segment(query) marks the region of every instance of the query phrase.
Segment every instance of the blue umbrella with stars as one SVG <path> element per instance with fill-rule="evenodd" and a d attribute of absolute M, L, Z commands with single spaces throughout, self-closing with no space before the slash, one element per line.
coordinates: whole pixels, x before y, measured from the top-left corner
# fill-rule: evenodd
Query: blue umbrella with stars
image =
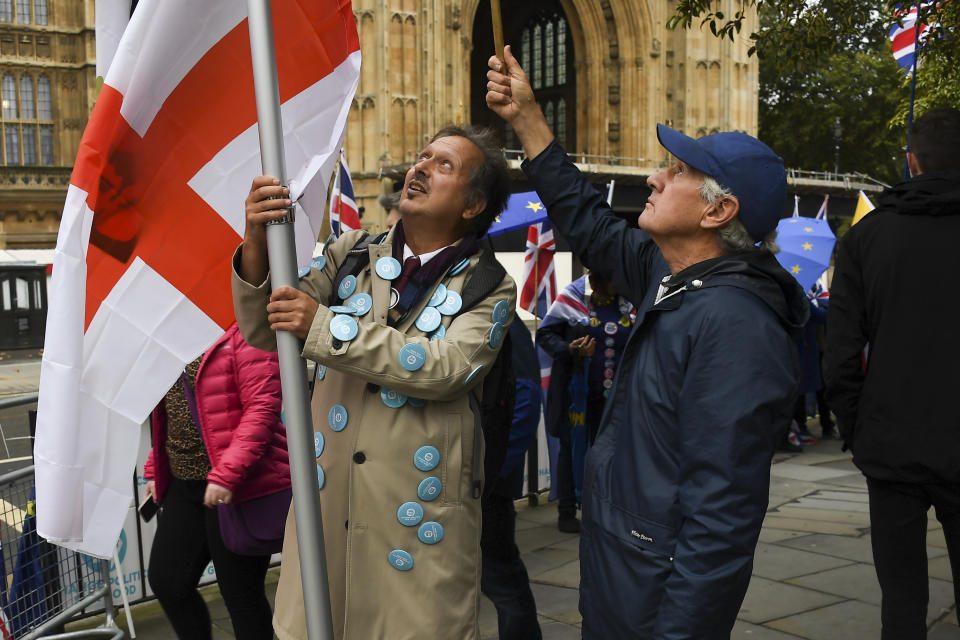
<path fill-rule="evenodd" d="M 781 265 L 797 279 L 805 291 L 809 291 L 829 265 L 836 238 L 826 219 L 795 216 L 779 220 L 777 227 L 777 243 L 781 250 L 775 255 Z"/>
<path fill-rule="evenodd" d="M 547 212 L 539 197 L 535 191 L 512 194 L 509 198 L 507 205 L 491 226 L 487 233 L 488 236 L 493 236 L 517 229 L 523 228 L 525 229 L 531 225 L 547 220 Z"/>

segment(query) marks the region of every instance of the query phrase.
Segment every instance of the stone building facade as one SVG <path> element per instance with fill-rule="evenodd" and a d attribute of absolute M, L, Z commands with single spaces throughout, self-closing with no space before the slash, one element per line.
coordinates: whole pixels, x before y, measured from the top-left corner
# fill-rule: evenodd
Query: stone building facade
<path fill-rule="evenodd" d="M 81 137 L 92 107 L 96 91 L 93 0 L 0 0 L 0 91 L 2 95 L 0 118 L 2 157 L 0 164 L 0 248 L 51 248 L 54 244 L 71 171 Z"/>
<path fill-rule="evenodd" d="M 524 0 L 520 2 L 502 2 L 505 39 L 531 75 L 547 116 L 568 152 L 578 155 L 598 177 L 621 175 L 639 181 L 647 168 L 658 167 L 667 159 L 656 140 L 655 123 L 664 122 L 694 136 L 722 130 L 740 130 L 756 135 L 758 112 L 758 62 L 747 55 L 750 44 L 747 36 L 756 26 L 755 11 L 744 24 L 743 34 L 733 41 L 716 39 L 707 28 L 671 31 L 664 26 L 676 7 L 676 0 Z M 486 61 L 494 49 L 489 0 L 353 0 L 364 58 L 360 84 L 350 117 L 345 144 L 366 226 L 378 227 L 383 217 L 375 199 L 384 186 L 377 178 L 385 173 L 395 178 L 432 133 L 448 122 L 469 122 L 499 126 L 506 148 L 518 148 L 513 136 L 492 118 L 484 103 Z M 732 14 L 742 4 L 734 0 L 719 0 L 724 11 Z"/>
<path fill-rule="evenodd" d="M 666 122 L 692 135 L 734 129 L 756 134 L 758 82 L 757 59 L 746 56 L 756 16 L 748 18 L 742 36 L 733 41 L 716 39 L 705 29 L 668 31 L 665 26 L 677 0 L 524 0 L 502 3 L 505 36 L 531 74 L 548 117 L 567 150 L 580 158 L 601 181 L 608 175 L 624 182 L 642 183 L 644 175 L 667 160 L 654 135 L 656 122 Z M 511 133 L 492 118 L 483 101 L 486 61 L 494 48 L 488 0 L 353 0 L 364 60 L 360 83 L 348 121 L 345 147 L 354 179 L 358 203 L 365 208 L 364 226 L 377 229 L 384 219 L 375 198 L 392 182 L 383 176 L 398 176 L 431 134 L 447 123 L 472 122 L 499 127 L 506 148 L 518 147 Z M 52 248 L 77 147 L 96 95 L 93 0 L 0 0 L 0 86 L 3 96 L 0 175 L 0 248 Z M 741 5 L 738 0 L 720 0 L 723 10 L 731 13 Z"/>

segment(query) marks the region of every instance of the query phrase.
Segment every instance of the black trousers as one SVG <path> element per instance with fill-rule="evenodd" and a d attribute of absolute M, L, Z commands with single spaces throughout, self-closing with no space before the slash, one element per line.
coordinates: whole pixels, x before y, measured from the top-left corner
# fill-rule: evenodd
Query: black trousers
<path fill-rule="evenodd" d="M 928 570 L 926 549 L 927 511 L 932 505 L 942 525 L 952 569 L 956 604 L 960 611 L 960 484 L 917 484 L 882 481 L 868 477 L 872 543 L 875 566 L 882 592 L 882 640 L 921 640 L 927 638 L 926 619 L 928 600 Z"/>
<path fill-rule="evenodd" d="M 498 633 L 500 640 L 540 640 L 542 636 L 538 622 L 535 602 L 530 587 L 528 575 L 515 542 L 516 513 L 513 502 L 513 496 L 520 492 L 514 481 L 518 479 L 522 486 L 522 463 L 510 479 L 500 478 L 490 494 L 482 499 L 482 528 L 481 543 L 482 561 L 481 590 L 495 605 L 498 616 Z"/>
<path fill-rule="evenodd" d="M 224 547 L 220 532 L 217 510 L 205 507 L 202 503 L 207 481 L 186 481 L 172 478 L 158 516 L 158 525 L 152 548 L 148 576 L 152 588 L 180 640 L 209 640 L 211 636 L 211 621 L 205 602 L 196 589 L 206 565 L 213 560 L 222 597 L 230 615 L 235 636 L 239 640 L 270 640 L 273 636 L 270 606 L 265 594 L 264 580 L 269 563 L 269 556 L 241 556 Z"/>

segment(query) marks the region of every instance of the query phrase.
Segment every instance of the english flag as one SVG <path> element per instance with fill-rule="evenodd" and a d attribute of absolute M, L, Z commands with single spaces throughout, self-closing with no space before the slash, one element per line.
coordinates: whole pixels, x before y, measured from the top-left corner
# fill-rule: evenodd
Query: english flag
<path fill-rule="evenodd" d="M 546 221 L 529 226 L 528 236 L 524 258 L 524 269 L 520 300 L 520 307 L 540 317 L 544 316 L 556 297 L 557 291 L 554 263 L 555 242 L 552 228 L 549 222 Z"/>
<path fill-rule="evenodd" d="M 889 33 L 889 38 L 891 42 L 891 50 L 898 64 L 908 76 L 912 73 L 917 61 L 917 54 L 916 47 L 925 39 L 933 25 L 923 24 L 917 25 L 920 10 L 927 10 L 935 4 L 931 2 L 923 2 L 918 5 L 912 5 L 907 9 L 898 8 L 894 15 L 894 19 L 900 21 L 893 24 Z"/>
<path fill-rule="evenodd" d="M 40 387 L 35 454 L 38 530 L 48 540 L 102 558 L 110 558 L 131 502 L 131 484 L 142 423 L 188 364 L 208 347 L 233 321 L 229 263 L 244 230 L 243 200 L 253 179 L 261 170 L 246 4 L 235 0 L 140 0 L 120 43 L 83 136 L 68 191 L 56 246 Z M 349 0 L 272 0 L 286 164 L 296 174 L 287 181 L 298 209 L 296 225 L 298 264 L 308 263 L 322 222 L 329 178 L 335 165 L 360 68 L 359 40 Z"/>
<path fill-rule="evenodd" d="M 331 230 L 338 238 L 343 232 L 361 229 L 359 214 L 355 199 L 352 180 L 345 156 L 341 149 L 339 168 L 330 196 L 330 222 Z"/>

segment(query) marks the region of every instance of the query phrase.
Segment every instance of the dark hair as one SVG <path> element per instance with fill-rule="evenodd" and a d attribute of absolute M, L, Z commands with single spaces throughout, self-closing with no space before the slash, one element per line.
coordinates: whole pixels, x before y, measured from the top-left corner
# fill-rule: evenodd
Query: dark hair
<path fill-rule="evenodd" d="M 505 207 L 510 193 L 510 181 L 506 162 L 502 151 L 492 130 L 487 128 L 479 128 L 468 125 L 464 127 L 449 125 L 436 132 L 430 142 L 445 137 L 456 136 L 465 138 L 474 144 L 484 156 L 484 162 L 474 169 L 469 178 L 469 191 L 465 201 L 468 207 L 481 200 L 486 200 L 486 209 L 472 220 L 469 230 L 476 232 L 478 236 L 482 236 Z"/>
<path fill-rule="evenodd" d="M 956 152 L 960 145 L 960 111 L 951 107 L 943 107 L 930 110 L 913 122 L 910 131 L 910 149 L 916 157 L 921 171 L 925 172 L 945 170 L 956 167 Z"/>
<path fill-rule="evenodd" d="M 401 197 L 401 191 L 392 191 L 394 192 L 382 194 L 378 197 L 378 203 L 388 214 L 390 210 L 398 209 Z"/>

